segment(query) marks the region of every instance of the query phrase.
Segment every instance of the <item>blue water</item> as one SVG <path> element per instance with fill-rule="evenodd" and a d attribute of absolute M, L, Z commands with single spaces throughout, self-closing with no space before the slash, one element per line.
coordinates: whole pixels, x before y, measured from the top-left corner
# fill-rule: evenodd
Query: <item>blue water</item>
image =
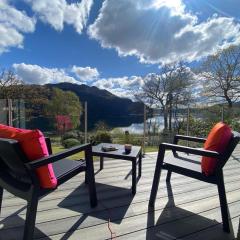
<path fill-rule="evenodd" d="M 156 116 L 158 117 L 150 118 L 147 121 L 146 131 L 150 131 L 153 132 L 155 128 L 156 133 L 162 130 L 164 126 L 164 123 L 163 116 Z M 118 127 L 113 129 L 113 131 L 116 130 L 125 131 L 129 131 L 129 133 L 139 134 L 143 134 L 144 128 L 144 124 L 142 123 L 134 123 L 129 126 L 125 127 Z"/>

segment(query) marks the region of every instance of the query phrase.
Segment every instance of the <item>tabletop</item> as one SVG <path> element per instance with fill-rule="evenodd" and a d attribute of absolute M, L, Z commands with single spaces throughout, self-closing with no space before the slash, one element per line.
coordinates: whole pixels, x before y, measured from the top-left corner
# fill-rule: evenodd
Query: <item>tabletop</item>
<path fill-rule="evenodd" d="M 112 158 L 120 158 L 128 160 L 136 159 L 141 153 L 141 147 L 139 146 L 132 146 L 132 149 L 130 153 L 128 154 L 125 153 L 124 145 L 118 144 L 105 143 L 101 143 L 97 145 L 92 147 L 92 151 L 94 156 L 100 156 Z M 118 150 L 110 151 L 106 151 L 108 152 L 102 151 L 102 147 L 104 146 L 105 147 L 114 147 Z"/>

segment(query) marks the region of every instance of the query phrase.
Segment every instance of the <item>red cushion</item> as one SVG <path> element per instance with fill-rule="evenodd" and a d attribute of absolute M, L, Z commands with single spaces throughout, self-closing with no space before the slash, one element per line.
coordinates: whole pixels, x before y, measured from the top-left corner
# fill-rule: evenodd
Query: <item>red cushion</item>
<path fill-rule="evenodd" d="M 31 131 L 32 130 L 28 130 L 17 128 L 12 127 L 1 124 L 0 125 L 0 137 L 3 138 L 8 138 L 12 139 L 15 135 L 21 132 L 27 131 Z"/>
<path fill-rule="evenodd" d="M 204 145 L 204 149 L 209 150 L 215 151 L 219 153 L 223 153 L 225 151 L 228 144 L 232 136 L 232 132 L 230 127 L 227 125 L 221 122 L 219 122 L 214 126 L 210 132 Z M 206 175 L 208 176 L 213 174 L 216 168 L 218 160 L 216 158 L 206 157 L 202 157 L 201 165 L 202 171 Z"/>
<path fill-rule="evenodd" d="M 18 141 L 23 151 L 26 155 L 27 156 L 29 161 L 37 160 L 38 159 L 44 157 L 49 156 L 48 150 L 47 147 L 44 136 L 41 131 L 37 130 L 27 130 L 16 128 L 11 127 L 0 124 L 0 136 L 1 138 L 5 138 L 14 139 Z M 41 168 L 36 169 L 36 172 L 40 182 L 41 187 L 44 188 L 55 188 L 57 185 L 57 180 L 54 173 L 53 169 L 52 164 L 48 164 L 48 165 L 40 167 Z"/>

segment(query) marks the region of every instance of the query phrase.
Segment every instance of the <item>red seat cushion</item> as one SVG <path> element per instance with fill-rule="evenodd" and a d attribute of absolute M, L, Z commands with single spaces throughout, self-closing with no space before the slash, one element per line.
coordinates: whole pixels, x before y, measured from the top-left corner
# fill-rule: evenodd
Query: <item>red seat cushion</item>
<path fill-rule="evenodd" d="M 14 139 L 18 141 L 23 151 L 27 157 L 29 161 L 31 161 L 39 159 L 43 157 L 49 156 L 48 150 L 46 145 L 45 138 L 42 132 L 38 130 L 28 130 L 16 128 L 11 127 L 0 124 L 0 138 L 5 138 Z M 44 188 L 55 188 L 57 185 L 57 180 L 54 173 L 53 169 L 52 164 L 48 164 L 45 166 L 43 166 L 35 170 L 39 179 L 41 187 Z"/>
<path fill-rule="evenodd" d="M 231 140 L 232 134 L 231 128 L 227 125 L 221 122 L 219 122 L 214 126 L 210 132 L 204 145 L 204 149 L 209 150 L 215 151 L 219 153 L 223 153 L 226 149 L 230 140 Z M 202 157 L 201 165 L 202 171 L 205 175 L 209 176 L 213 174 L 216 168 L 218 160 L 216 158 L 208 157 Z"/>

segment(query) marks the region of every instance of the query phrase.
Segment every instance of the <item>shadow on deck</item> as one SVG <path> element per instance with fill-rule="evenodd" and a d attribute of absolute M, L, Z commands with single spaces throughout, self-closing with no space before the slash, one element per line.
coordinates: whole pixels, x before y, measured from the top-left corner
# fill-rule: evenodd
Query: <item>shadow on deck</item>
<path fill-rule="evenodd" d="M 157 154 L 147 154 L 143 161 L 143 172 L 137 186 L 137 193 L 134 197 L 131 193 L 131 163 L 118 160 L 107 160 L 103 171 L 98 171 L 99 165 L 97 160 L 95 166 L 97 189 L 99 203 L 97 207 L 92 209 L 89 204 L 87 189 L 84 183 L 84 176 L 80 174 L 40 201 L 38 209 L 35 232 L 35 239 L 57 239 L 61 240 L 72 239 L 114 239 L 116 235 L 118 239 L 149 239 L 168 240 L 172 239 L 191 240 L 200 240 L 204 239 L 215 240 L 227 240 L 240 239 L 240 146 L 238 146 L 231 159 L 224 168 L 225 183 L 231 222 L 231 233 L 227 234 L 222 231 L 220 206 L 216 187 L 209 184 L 175 174 L 172 175 L 171 185 L 161 180 L 154 211 L 148 208 L 148 203 Z M 24 201 L 4 191 L 3 207 L 0 219 L 0 239 L 4 240 L 13 239 L 21 239 L 26 209 Z M 162 179 L 167 176 L 163 171 Z"/>

